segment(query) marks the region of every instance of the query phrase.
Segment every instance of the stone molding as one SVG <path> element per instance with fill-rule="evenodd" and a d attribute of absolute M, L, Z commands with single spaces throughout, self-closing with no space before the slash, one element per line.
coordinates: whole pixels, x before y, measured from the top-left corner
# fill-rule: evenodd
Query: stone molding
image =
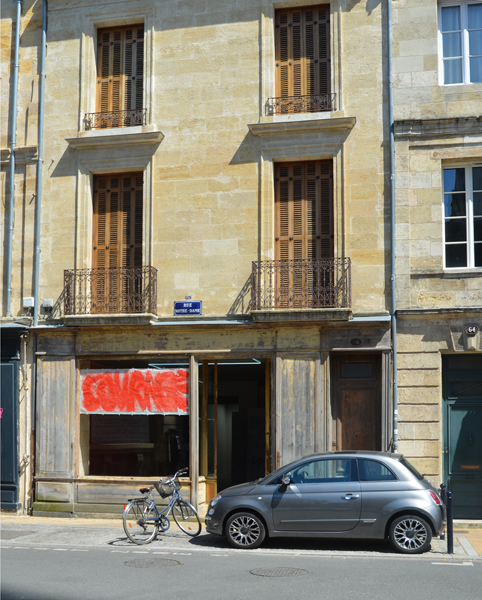
<path fill-rule="evenodd" d="M 395 121 L 394 126 L 395 138 L 420 138 L 424 137 L 435 138 L 443 138 L 457 136 L 478 135 L 482 134 L 482 116 L 472 116 L 470 117 L 465 117 L 434 119 L 412 119 Z"/>
<path fill-rule="evenodd" d="M 15 164 L 17 165 L 33 163 L 37 162 L 38 158 L 38 146 L 23 146 L 14 148 L 15 156 Z M 0 162 L 2 165 L 6 165 L 10 163 L 11 152 L 11 148 L 4 148 L 0 150 L 1 159 L 0 157 Z"/>
<path fill-rule="evenodd" d="M 127 145 L 137 145 L 141 146 L 152 145 L 158 146 L 164 138 L 164 134 L 154 126 L 145 126 L 143 127 L 121 128 L 114 130 L 97 130 L 85 132 L 79 132 L 78 136 L 73 138 L 66 138 L 66 140 L 73 149 L 80 150 L 89 150 L 97 148 L 116 147 L 123 147 Z"/>
<path fill-rule="evenodd" d="M 252 124 L 248 124 L 248 128 L 253 135 L 261 137 L 268 137 L 272 135 L 293 134 L 339 131 L 344 131 L 352 129 L 356 123 L 356 117 L 335 117 L 337 118 L 325 119 L 290 121 L 281 122 L 277 121 L 269 122 L 263 122 Z"/>
<path fill-rule="evenodd" d="M 259 322 L 303 322 L 309 324 L 321 321 L 349 321 L 353 313 L 351 309 L 341 308 L 343 309 L 291 309 L 255 310 L 251 311 L 252 318 L 254 323 Z"/>
<path fill-rule="evenodd" d="M 73 326 L 77 327 L 90 326 L 116 326 L 139 325 L 148 325 L 153 323 L 156 319 L 155 315 L 148 313 L 140 313 L 138 314 L 122 314 L 90 315 L 74 315 L 64 316 L 63 319 L 66 326 Z"/>

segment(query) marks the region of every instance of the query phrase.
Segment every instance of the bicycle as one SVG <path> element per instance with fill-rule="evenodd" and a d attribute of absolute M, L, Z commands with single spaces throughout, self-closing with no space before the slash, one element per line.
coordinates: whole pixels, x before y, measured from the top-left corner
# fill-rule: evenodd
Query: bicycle
<path fill-rule="evenodd" d="M 152 486 L 139 489 L 142 494 L 149 494 L 150 500 L 147 496 L 129 499 L 129 504 L 124 505 L 123 522 L 124 531 L 129 539 L 134 543 L 140 545 L 148 544 L 157 537 L 159 530 L 166 531 L 170 528 L 170 522 L 168 518 L 171 513 L 178 527 L 189 536 L 196 537 L 201 531 L 201 523 L 196 510 L 192 505 L 181 497 L 179 490 L 181 486 L 177 476 L 187 473 L 188 468 L 184 468 L 176 472 L 172 478 L 160 481 Z M 169 503 L 161 512 L 158 509 L 152 493 L 153 488 L 157 490 L 161 498 L 165 499 L 171 496 Z"/>

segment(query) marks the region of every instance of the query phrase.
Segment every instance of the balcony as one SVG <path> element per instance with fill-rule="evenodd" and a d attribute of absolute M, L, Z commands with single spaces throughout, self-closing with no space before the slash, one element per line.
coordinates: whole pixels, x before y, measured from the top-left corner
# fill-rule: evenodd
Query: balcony
<path fill-rule="evenodd" d="M 147 125 L 147 109 L 133 109 L 131 110 L 127 110 L 106 112 L 86 113 L 84 119 L 84 130 L 87 131 L 99 129 L 105 129 L 125 127 L 142 126 Z"/>
<path fill-rule="evenodd" d="M 252 275 L 252 308 L 254 320 L 260 321 L 289 320 L 305 320 L 348 319 L 351 314 L 351 262 L 349 258 L 334 258 L 331 259 L 265 261 L 253 262 Z"/>
<path fill-rule="evenodd" d="M 76 269 L 64 271 L 64 316 L 127 315 L 157 315 L 157 269 L 150 266 L 132 267 L 101 269 Z"/>
<path fill-rule="evenodd" d="M 268 98 L 265 105 L 265 110 L 266 116 L 285 114 L 312 113 L 335 110 L 336 94 L 323 94 L 321 95 L 309 95 L 285 97 Z"/>

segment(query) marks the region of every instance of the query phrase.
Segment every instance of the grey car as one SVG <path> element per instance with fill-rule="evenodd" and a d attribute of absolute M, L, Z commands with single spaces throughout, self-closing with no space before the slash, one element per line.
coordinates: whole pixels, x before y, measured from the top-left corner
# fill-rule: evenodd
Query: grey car
<path fill-rule="evenodd" d="M 421 553 L 429 549 L 432 537 L 442 535 L 445 525 L 445 507 L 434 488 L 402 455 L 380 452 L 356 451 L 350 452 L 327 452 L 303 458 L 285 466 L 258 480 L 225 489 L 210 502 L 206 518 L 206 530 L 211 534 L 224 535 L 234 548 L 254 549 L 261 545 L 265 537 L 304 537 L 370 539 L 388 539 L 397 551 L 410 554 Z"/>

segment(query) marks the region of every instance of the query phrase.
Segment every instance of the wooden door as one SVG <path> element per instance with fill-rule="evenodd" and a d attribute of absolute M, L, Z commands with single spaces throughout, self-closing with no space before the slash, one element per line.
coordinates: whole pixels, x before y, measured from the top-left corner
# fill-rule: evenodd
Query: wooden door
<path fill-rule="evenodd" d="M 276 215 L 275 236 L 275 259 L 284 263 L 277 265 L 275 303 L 276 308 L 291 307 L 313 307 L 313 288 L 319 283 L 316 279 L 313 260 L 333 257 L 333 176 L 332 161 L 311 161 L 294 163 L 276 163 L 275 168 L 275 211 Z"/>
<path fill-rule="evenodd" d="M 377 355 L 363 356 L 359 355 L 354 357 L 346 356 L 335 357 L 333 361 L 332 379 L 333 383 L 332 410 L 333 423 L 332 434 L 332 446 L 334 450 L 381 450 L 381 384 L 380 380 L 381 366 L 381 357 Z"/>
<path fill-rule="evenodd" d="M 142 276 L 138 277 L 128 269 L 142 266 L 143 201 L 143 173 L 130 173 L 126 174 L 101 175 L 94 177 L 93 220 L 93 251 L 92 312 L 97 314 L 123 312 L 128 310 L 131 298 L 140 292 L 136 288 L 142 283 Z"/>

